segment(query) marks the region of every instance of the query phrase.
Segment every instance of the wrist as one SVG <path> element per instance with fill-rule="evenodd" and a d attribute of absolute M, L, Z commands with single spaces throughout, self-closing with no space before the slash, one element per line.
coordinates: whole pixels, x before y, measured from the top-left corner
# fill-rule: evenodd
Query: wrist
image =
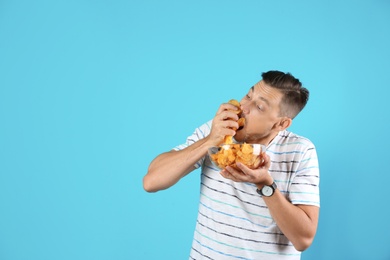
<path fill-rule="evenodd" d="M 210 135 L 206 136 L 205 138 L 201 139 L 203 141 L 203 145 L 204 145 L 208 148 L 212 147 L 216 147 L 220 145 L 221 143 L 222 142 L 218 143 L 213 137 L 212 139 Z"/>
<path fill-rule="evenodd" d="M 269 177 L 265 178 L 267 179 L 265 180 L 264 181 L 260 183 L 256 183 L 256 185 L 258 189 L 262 189 L 264 185 L 265 186 L 266 185 L 267 186 L 271 186 L 274 182 L 274 180 L 270 174 Z"/>

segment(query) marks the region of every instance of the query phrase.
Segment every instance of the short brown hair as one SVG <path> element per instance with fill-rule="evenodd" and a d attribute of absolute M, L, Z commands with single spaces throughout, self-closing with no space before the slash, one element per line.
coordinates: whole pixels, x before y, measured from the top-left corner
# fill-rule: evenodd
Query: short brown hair
<path fill-rule="evenodd" d="M 262 78 L 265 84 L 271 87 L 275 88 L 279 90 L 283 93 L 283 97 L 280 106 L 280 116 L 286 116 L 292 119 L 298 115 L 301 110 L 305 107 L 309 98 L 309 92 L 306 88 L 302 87 L 302 83 L 296 78 L 289 73 L 285 73 L 280 71 L 272 70 L 274 71 L 270 71 L 262 73 Z"/>

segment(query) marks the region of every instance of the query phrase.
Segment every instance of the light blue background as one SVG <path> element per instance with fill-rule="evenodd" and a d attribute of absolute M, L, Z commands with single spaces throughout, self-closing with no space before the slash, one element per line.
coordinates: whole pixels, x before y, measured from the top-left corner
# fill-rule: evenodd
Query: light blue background
<path fill-rule="evenodd" d="M 343 259 L 390 259 L 389 168 L 389 136 L 390 2 L 385 0 L 306 1 L 178 1 L 124 1 L 50 0 L 24 1 L 0 0 L 0 260 L 125 259 L 188 259 L 196 217 L 199 188 L 199 171 L 192 173 L 170 189 L 151 195 L 143 191 L 142 179 L 151 160 L 157 155 L 183 142 L 197 126 L 212 118 L 220 104 L 232 98 L 240 99 L 252 85 L 260 79 L 261 72 L 273 69 L 288 71 L 298 77 L 312 93 L 306 109 L 295 119 L 292 130 L 311 139 L 317 145 L 321 170 L 321 210 L 318 232 L 313 244 L 302 256 L 302 260 Z"/>

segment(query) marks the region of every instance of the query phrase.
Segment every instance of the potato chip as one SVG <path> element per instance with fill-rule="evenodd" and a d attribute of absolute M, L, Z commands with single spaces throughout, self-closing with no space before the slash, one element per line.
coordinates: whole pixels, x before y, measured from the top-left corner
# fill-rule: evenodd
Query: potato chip
<path fill-rule="evenodd" d="M 232 99 L 227 102 L 237 107 L 239 109 L 233 111 L 238 114 L 242 112 L 240 108 L 241 106 L 239 102 L 240 101 L 234 100 L 236 99 Z"/>
<path fill-rule="evenodd" d="M 233 136 L 229 135 L 225 136 L 224 140 L 224 144 L 232 144 L 233 142 Z"/>

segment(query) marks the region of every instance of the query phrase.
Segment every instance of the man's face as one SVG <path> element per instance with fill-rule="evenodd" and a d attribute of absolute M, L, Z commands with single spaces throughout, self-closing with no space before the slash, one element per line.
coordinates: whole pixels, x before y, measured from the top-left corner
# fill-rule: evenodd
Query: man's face
<path fill-rule="evenodd" d="M 269 143 L 280 130 L 277 126 L 278 126 L 282 117 L 279 117 L 280 105 L 283 96 L 280 91 L 267 85 L 262 80 L 253 86 L 240 102 L 243 112 L 242 114 L 245 119 L 245 126 L 236 132 L 235 139 L 240 142 L 255 143 L 262 143 L 266 145 Z"/>

